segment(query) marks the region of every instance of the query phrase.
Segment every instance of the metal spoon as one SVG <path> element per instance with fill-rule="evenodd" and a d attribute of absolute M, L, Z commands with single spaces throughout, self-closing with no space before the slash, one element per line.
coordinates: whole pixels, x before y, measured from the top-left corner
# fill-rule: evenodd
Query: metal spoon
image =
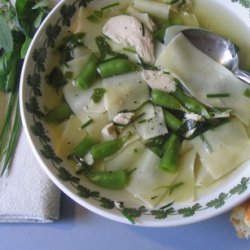
<path fill-rule="evenodd" d="M 181 31 L 186 38 L 197 48 L 210 57 L 221 64 L 232 72 L 235 76 L 249 85 L 250 85 L 250 73 L 239 69 L 239 59 L 238 52 L 239 48 L 234 44 L 230 41 L 222 37 L 215 33 L 200 29 L 186 29 Z"/>

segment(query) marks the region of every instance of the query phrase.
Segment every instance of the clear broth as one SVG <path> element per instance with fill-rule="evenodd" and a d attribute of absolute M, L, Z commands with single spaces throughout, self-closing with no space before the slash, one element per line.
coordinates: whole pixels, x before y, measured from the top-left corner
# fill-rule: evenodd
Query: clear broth
<path fill-rule="evenodd" d="M 240 66 L 246 70 L 250 70 L 250 29 L 247 25 L 247 23 L 243 21 L 240 17 L 224 6 L 217 1 L 213 0 L 193 0 L 194 5 L 193 12 L 197 16 L 200 26 L 207 29 L 211 30 L 229 39 L 239 46 L 240 50 Z"/>

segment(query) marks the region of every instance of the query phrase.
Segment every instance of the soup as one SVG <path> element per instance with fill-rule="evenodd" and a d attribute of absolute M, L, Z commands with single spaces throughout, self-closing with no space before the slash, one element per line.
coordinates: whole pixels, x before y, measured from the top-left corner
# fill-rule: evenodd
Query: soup
<path fill-rule="evenodd" d="M 250 104 L 249 89 L 226 69 L 206 56 L 187 41 L 180 31 L 187 28 L 210 28 L 208 20 L 200 19 L 200 11 L 199 4 L 203 1 L 174 1 L 170 5 L 163 1 L 150 1 L 137 0 L 118 2 L 106 1 L 96 8 L 81 8 L 69 30 L 56 46 L 59 62 L 47 76 L 48 100 L 48 110 L 45 119 L 54 138 L 56 153 L 67 161 L 80 177 L 88 180 L 102 188 L 116 190 L 126 190 L 148 207 L 155 207 L 161 202 L 173 201 L 179 202 L 196 200 L 197 189 L 207 187 L 219 181 L 248 159 L 250 150 L 248 132 L 250 113 L 244 108 Z M 248 62 L 242 62 L 247 68 Z M 242 46 L 243 53 L 247 47 Z"/>

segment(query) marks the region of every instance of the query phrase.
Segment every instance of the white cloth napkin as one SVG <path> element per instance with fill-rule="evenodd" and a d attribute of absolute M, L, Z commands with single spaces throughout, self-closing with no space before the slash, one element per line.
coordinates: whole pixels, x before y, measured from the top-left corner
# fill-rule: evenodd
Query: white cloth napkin
<path fill-rule="evenodd" d="M 0 223 L 30 223 L 41 222 L 39 223 L 51 222 L 59 218 L 60 198 L 60 190 L 53 184 L 42 170 L 35 158 L 33 154 L 23 131 L 22 130 L 19 140 L 13 161 L 10 169 L 7 174 L 0 178 Z M 49 0 L 51 7 L 55 6 L 60 0 Z M 11 4 L 15 5 L 15 0 L 11 0 Z"/>
<path fill-rule="evenodd" d="M 0 223 L 31 223 L 38 222 L 42 223 L 46 222 L 50 222 L 59 218 L 60 196 L 60 191 L 49 179 L 43 171 L 34 157 L 23 130 L 22 130 L 11 167 L 7 175 L 0 178 Z"/>

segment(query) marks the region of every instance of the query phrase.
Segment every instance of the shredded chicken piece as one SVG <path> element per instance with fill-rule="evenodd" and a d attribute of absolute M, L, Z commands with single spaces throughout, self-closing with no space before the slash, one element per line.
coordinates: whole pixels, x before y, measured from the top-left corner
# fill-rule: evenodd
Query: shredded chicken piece
<path fill-rule="evenodd" d="M 176 90 L 176 82 L 175 82 L 173 77 L 169 74 L 164 73 L 166 72 L 161 71 L 147 70 L 143 70 L 141 74 L 142 79 L 153 89 L 158 89 L 169 93 L 177 91 Z"/>
<path fill-rule="evenodd" d="M 132 118 L 136 115 L 134 113 L 130 112 L 123 112 L 118 114 L 113 118 L 113 122 L 117 123 L 119 125 L 127 125 L 131 122 Z"/>
<path fill-rule="evenodd" d="M 102 31 L 104 35 L 108 37 L 113 41 L 126 47 L 134 47 L 139 56 L 143 59 L 144 62 L 149 63 L 154 63 L 155 58 L 154 55 L 154 45 L 151 33 L 148 30 L 138 19 L 132 16 L 124 15 L 118 15 L 120 16 L 111 17 L 104 26 Z"/>
<path fill-rule="evenodd" d="M 103 138 L 107 141 L 112 140 L 117 138 L 117 133 L 116 128 L 114 123 L 110 123 L 106 125 L 102 130 L 102 134 Z"/>

